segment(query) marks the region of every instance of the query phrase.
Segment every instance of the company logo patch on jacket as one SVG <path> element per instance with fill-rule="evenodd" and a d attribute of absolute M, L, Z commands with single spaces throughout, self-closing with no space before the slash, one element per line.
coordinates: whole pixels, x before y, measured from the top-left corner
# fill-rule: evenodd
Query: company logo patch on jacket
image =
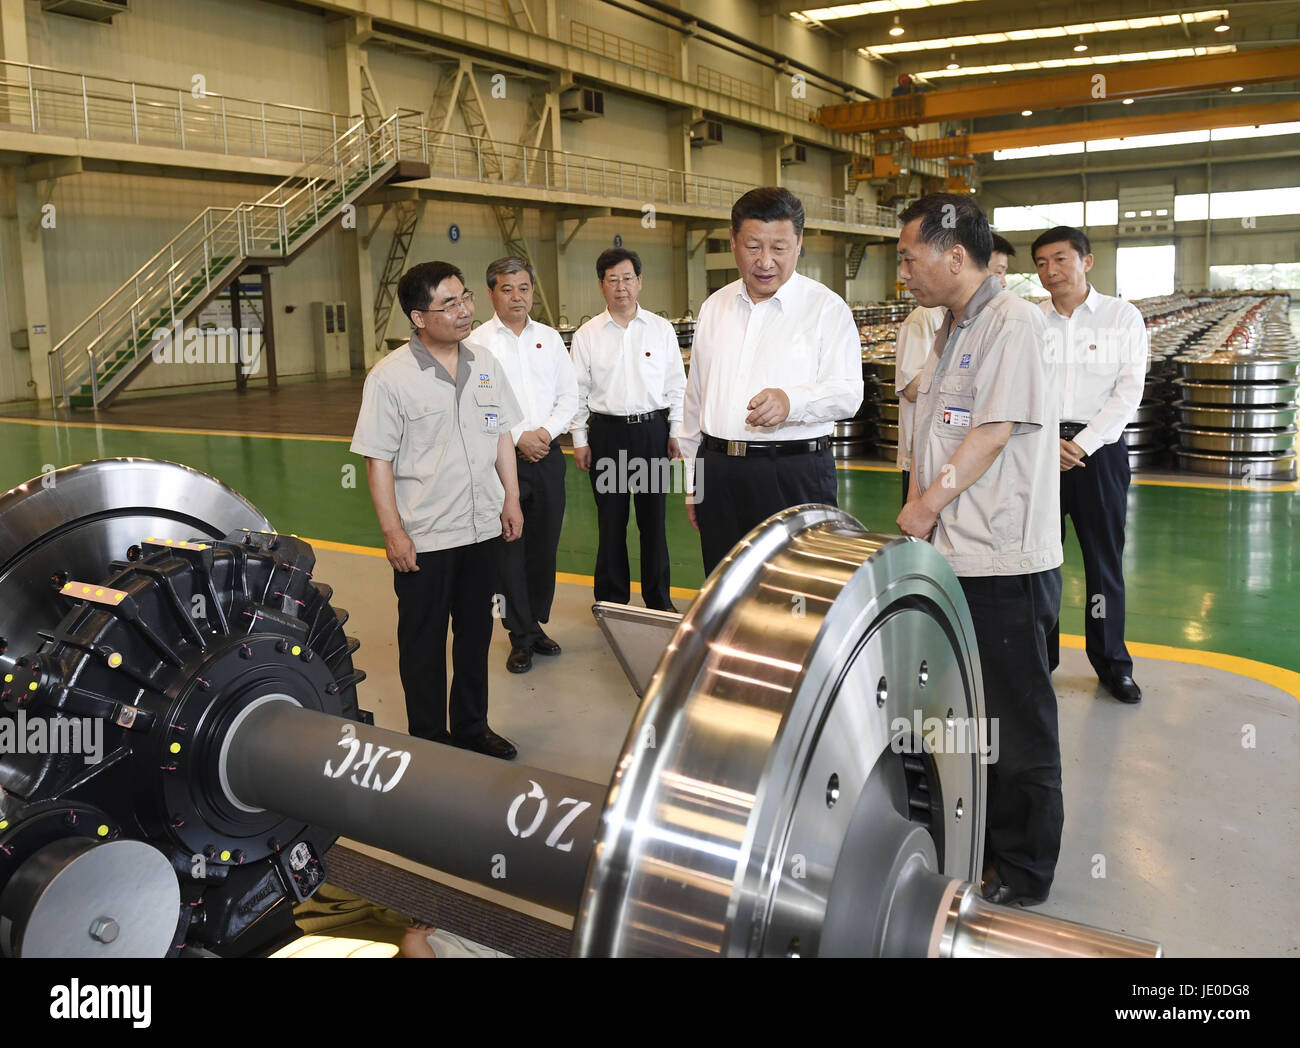
<path fill-rule="evenodd" d="M 960 369 L 969 369 L 973 354 L 967 353 L 963 354 L 958 365 Z"/>
<path fill-rule="evenodd" d="M 478 388 L 483 389 L 492 389 L 492 381 L 490 373 L 479 373 L 478 380 Z"/>

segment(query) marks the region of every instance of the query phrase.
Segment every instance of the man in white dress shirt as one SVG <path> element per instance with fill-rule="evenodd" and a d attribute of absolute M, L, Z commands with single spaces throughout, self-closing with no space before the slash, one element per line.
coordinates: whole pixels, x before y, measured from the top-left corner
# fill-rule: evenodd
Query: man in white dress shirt
<path fill-rule="evenodd" d="M 520 498 L 525 523 L 523 541 L 504 545 L 499 570 L 504 607 L 501 614 L 513 648 L 507 660 L 508 671 L 521 674 L 532 668 L 532 654 L 559 655 L 562 647 L 544 633 L 541 625 L 548 622 L 555 591 L 556 556 L 565 507 L 565 461 L 557 437 L 568 428 L 578 404 L 574 369 L 560 334 L 552 328 L 530 318 L 535 277 L 532 267 L 520 257 L 503 257 L 487 266 L 486 280 L 495 315 L 472 333 L 469 343 L 486 348 L 497 358 L 522 411 L 522 419 L 509 430 L 516 450 Z"/>
<path fill-rule="evenodd" d="M 597 510 L 599 535 L 594 584 L 595 600 L 627 604 L 630 599 L 630 572 L 626 541 L 630 504 L 634 504 L 640 540 L 641 594 L 647 608 L 674 611 L 670 596 L 670 568 L 666 534 L 666 484 L 670 460 L 680 457 L 677 437 L 681 424 L 686 377 L 676 333 L 670 322 L 639 307 L 638 299 L 642 286 L 642 261 L 635 252 L 619 247 L 601 252 L 595 267 L 607 310 L 581 326 L 574 334 L 571 359 L 577 376 L 578 404 L 572 430 L 576 466 L 590 473 Z"/>
<path fill-rule="evenodd" d="M 946 314 L 946 307 L 940 306 L 929 307 L 917 306 L 908 316 L 900 327 L 896 338 L 895 359 L 895 389 L 899 396 L 897 463 L 901 472 L 902 490 L 902 504 L 906 504 L 910 485 L 911 449 L 915 404 L 920 377 L 926 361 L 931 353 L 937 331 Z"/>
<path fill-rule="evenodd" d="M 1099 294 L 1086 278 L 1094 262 L 1087 236 L 1078 229 L 1061 226 L 1046 231 L 1035 240 L 1031 251 L 1041 282 L 1052 298 L 1039 304 L 1048 325 L 1048 349 L 1061 363 L 1060 459 L 1062 536 L 1067 514 L 1072 519 L 1084 561 L 1086 590 L 1085 623 L 1086 653 L 1103 686 L 1122 702 L 1139 703 L 1142 691 L 1133 679 L 1133 663 L 1124 641 L 1125 595 L 1122 565 L 1130 469 L 1123 431 L 1137 412 L 1144 388 L 1148 345 L 1144 321 L 1135 306 L 1118 298 Z M 1049 636 L 1049 662 L 1054 669 L 1059 659 L 1059 625 Z"/>
<path fill-rule="evenodd" d="M 750 530 L 777 511 L 804 503 L 837 504 L 837 475 L 828 439 L 836 420 L 853 417 L 862 403 L 863 389 L 859 335 L 846 302 L 825 286 L 794 271 L 802 250 L 804 207 L 792 193 L 780 187 L 763 187 L 744 194 L 731 209 L 731 247 L 741 278 L 711 295 L 702 305 L 695 329 L 680 443 L 689 474 L 699 482 L 694 503 L 688 498 L 687 515 L 700 534 L 705 571 L 711 571 Z"/>

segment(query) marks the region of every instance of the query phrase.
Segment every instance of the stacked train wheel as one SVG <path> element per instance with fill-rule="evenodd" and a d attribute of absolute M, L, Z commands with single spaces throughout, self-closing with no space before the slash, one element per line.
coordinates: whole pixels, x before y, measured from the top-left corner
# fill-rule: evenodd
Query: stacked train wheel
<path fill-rule="evenodd" d="M 1181 399 L 1174 404 L 1177 415 L 1175 456 L 1180 469 L 1248 480 L 1292 480 L 1296 479 L 1297 391 L 1300 385 L 1300 352 L 1285 318 L 1286 296 L 1255 300 L 1243 310 L 1225 316 L 1218 329 L 1211 331 L 1200 350 L 1179 357 Z"/>

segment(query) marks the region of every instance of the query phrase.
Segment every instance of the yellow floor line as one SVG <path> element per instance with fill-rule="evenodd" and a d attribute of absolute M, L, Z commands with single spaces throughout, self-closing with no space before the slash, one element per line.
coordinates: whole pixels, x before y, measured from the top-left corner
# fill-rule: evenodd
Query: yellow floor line
<path fill-rule="evenodd" d="M 326 435 L 273 433 L 256 431 L 241 431 L 117 424 L 107 424 L 99 422 L 76 422 L 59 420 L 14 418 L 0 417 L 0 422 L 41 427 L 88 429 L 235 438 L 249 438 L 350 443 L 352 438 Z"/>
<path fill-rule="evenodd" d="M 259 431 L 242 431 L 118 424 L 0 417 L 0 422 L 41 427 L 55 427 L 218 437 L 245 438 L 342 443 L 351 443 L 351 437 L 319 434 L 275 433 Z M 1142 478 L 1134 475 L 1132 483 L 1138 485 L 1226 491 L 1248 491 L 1270 494 L 1300 492 L 1300 482 L 1273 482 L 1261 480 L 1248 485 L 1234 480 L 1212 481 L 1185 481 L 1161 478 Z M 835 467 L 840 470 L 895 473 L 899 472 L 896 466 L 838 462 Z M 572 448 L 563 448 L 564 455 L 573 455 Z"/>
<path fill-rule="evenodd" d="M 1126 641 L 1131 655 L 1211 668 L 1247 677 L 1273 686 L 1288 693 L 1300 703 L 1300 673 L 1252 659 L 1224 653 L 1142 642 Z M 1072 649 L 1085 650 L 1085 638 L 1077 635 L 1060 634 L 1061 645 Z"/>
<path fill-rule="evenodd" d="M 568 584 L 582 586 L 589 589 L 594 588 L 594 577 L 566 572 L 556 572 L 557 582 L 563 582 Z M 692 599 L 698 594 L 698 590 L 684 587 L 670 586 L 670 595 L 675 598 Z M 634 582 L 633 587 L 640 586 Z"/>
<path fill-rule="evenodd" d="M 1130 653 L 1137 656 L 1211 668 L 1239 675 L 1268 684 L 1289 694 L 1300 703 L 1300 673 L 1260 661 L 1224 653 L 1142 642 L 1127 641 Z M 380 557 L 386 557 L 385 549 L 304 538 L 312 546 L 333 551 Z M 590 588 L 594 587 L 594 577 L 575 573 L 556 572 L 557 582 Z M 1085 650 L 1085 637 L 1062 633 L 1059 640 L 1062 646 L 1077 650 Z M 672 586 L 670 596 L 687 600 L 699 595 L 697 589 Z"/>
<path fill-rule="evenodd" d="M 1145 486 L 1159 486 L 1226 491 L 1244 491 L 1274 494 L 1300 491 L 1300 481 L 1292 482 L 1278 482 L 1263 480 L 1247 483 L 1235 480 L 1197 482 L 1165 479 L 1132 477 L 1132 483 Z"/>
<path fill-rule="evenodd" d="M 387 555 L 385 548 L 357 545 L 299 536 L 313 547 L 332 551 L 376 557 L 386 559 Z"/>

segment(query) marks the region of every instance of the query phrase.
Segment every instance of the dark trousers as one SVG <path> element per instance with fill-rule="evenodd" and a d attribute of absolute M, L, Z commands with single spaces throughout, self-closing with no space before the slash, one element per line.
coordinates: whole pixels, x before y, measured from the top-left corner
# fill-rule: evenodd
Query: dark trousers
<path fill-rule="evenodd" d="M 1130 469 L 1127 447 L 1122 441 L 1104 446 L 1085 458 L 1084 465 L 1061 473 L 1061 528 L 1064 541 L 1066 515 L 1072 519 L 1084 562 L 1086 597 L 1084 624 L 1087 656 L 1099 679 L 1106 683 L 1119 676 L 1132 676 L 1133 662 L 1124 642 L 1125 620 L 1125 591 L 1122 566 Z M 1049 632 L 1049 663 L 1054 669 L 1059 661 L 1059 621 Z"/>
<path fill-rule="evenodd" d="M 1018 892 L 1045 897 L 1051 887 L 1064 824 L 1057 705 L 1048 667 L 1046 634 L 1059 614 L 1062 575 L 1059 568 L 1027 575 L 959 578 L 973 621 L 981 664 L 986 716 L 990 721 L 990 741 L 996 720 L 997 759 L 988 764 L 984 867 L 995 866 L 1002 880 Z"/>
<path fill-rule="evenodd" d="M 632 424 L 605 416 L 592 416 L 589 426 L 589 440 L 592 459 L 589 473 L 598 516 L 598 547 L 595 571 L 594 594 L 596 600 L 627 604 L 630 600 L 631 585 L 626 530 L 633 505 L 640 538 L 641 595 L 647 608 L 666 611 L 670 605 L 670 567 L 666 535 L 666 496 L 668 423 L 665 417 Z M 634 483 L 644 477 L 645 484 Z"/>
<path fill-rule="evenodd" d="M 448 698 L 446 664 L 446 639 L 449 617 L 453 633 L 452 652 L 453 674 L 450 693 L 450 736 L 456 739 L 472 738 L 487 729 L 488 685 L 487 657 L 493 628 L 492 604 L 496 578 L 499 538 L 469 545 L 417 554 L 418 572 L 394 572 L 394 587 L 398 602 L 398 636 L 399 670 L 406 701 L 409 735 L 447 742 Z"/>
<path fill-rule="evenodd" d="M 910 471 L 904 469 L 901 473 L 902 493 L 902 504 L 905 508 L 908 499 L 910 488 Z"/>
<path fill-rule="evenodd" d="M 521 507 L 524 520 L 522 536 L 514 542 L 500 542 L 500 587 L 504 600 L 503 621 L 513 647 L 529 648 L 544 635 L 540 625 L 548 622 L 555 591 L 556 557 L 565 509 L 565 457 L 557 442 L 553 441 L 547 455 L 534 464 L 516 455 Z"/>
<path fill-rule="evenodd" d="M 837 478 L 832 451 L 826 450 L 778 457 L 757 452 L 745 456 L 729 456 L 720 452 L 704 451 L 696 460 L 696 518 L 699 527 L 705 573 L 709 574 L 748 532 L 772 515 L 786 508 L 809 503 L 837 506 Z"/>

